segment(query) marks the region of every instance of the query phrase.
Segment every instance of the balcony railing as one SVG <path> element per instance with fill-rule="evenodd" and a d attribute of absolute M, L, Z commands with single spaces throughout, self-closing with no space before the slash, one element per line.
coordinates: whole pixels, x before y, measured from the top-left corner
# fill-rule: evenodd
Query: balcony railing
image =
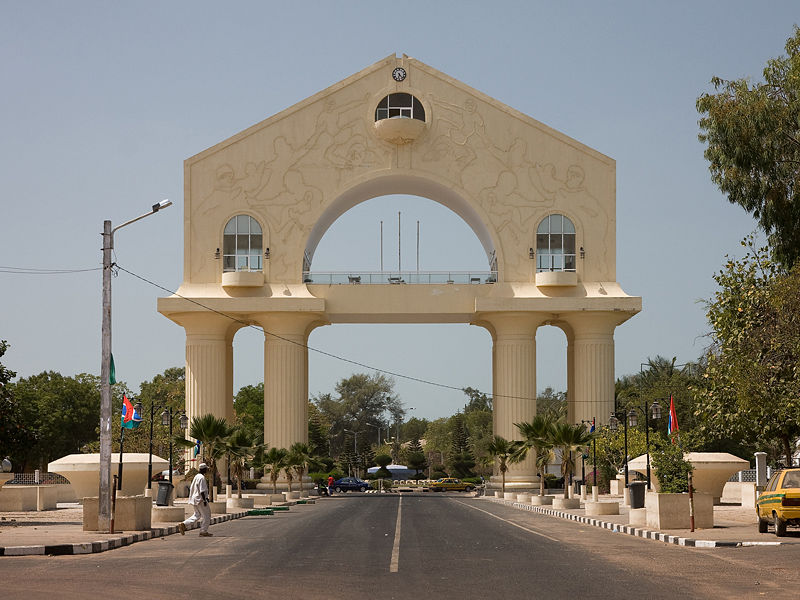
<path fill-rule="evenodd" d="M 304 283 L 309 284 L 332 285 L 374 285 L 378 284 L 389 285 L 414 284 L 431 285 L 462 284 L 491 284 L 497 282 L 497 271 L 486 271 L 466 272 L 462 271 L 446 272 L 433 272 L 403 271 L 393 272 L 389 271 L 379 272 L 318 272 L 304 271 L 303 276 Z"/>

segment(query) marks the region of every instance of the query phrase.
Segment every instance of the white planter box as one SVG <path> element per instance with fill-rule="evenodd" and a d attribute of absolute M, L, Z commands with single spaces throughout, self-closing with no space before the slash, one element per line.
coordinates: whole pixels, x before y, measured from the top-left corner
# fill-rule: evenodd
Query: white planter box
<path fill-rule="evenodd" d="M 647 527 L 659 530 L 676 529 L 690 529 L 689 502 L 689 493 L 675 494 L 670 494 L 654 492 L 647 492 L 645 505 L 647 517 Z M 713 495 L 695 492 L 694 500 L 695 529 L 713 528 Z"/>

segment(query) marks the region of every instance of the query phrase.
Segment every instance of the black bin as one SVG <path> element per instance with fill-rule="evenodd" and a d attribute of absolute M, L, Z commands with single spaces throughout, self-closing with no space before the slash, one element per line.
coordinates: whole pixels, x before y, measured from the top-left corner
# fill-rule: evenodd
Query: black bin
<path fill-rule="evenodd" d="M 173 484 L 167 480 L 163 480 L 158 482 L 158 491 L 156 501 L 156 506 L 169 506 L 172 496 L 173 488 Z"/>
<path fill-rule="evenodd" d="M 630 505 L 631 509 L 644 508 L 645 504 L 645 494 L 647 483 L 645 482 L 630 482 L 628 488 L 629 486 Z"/>

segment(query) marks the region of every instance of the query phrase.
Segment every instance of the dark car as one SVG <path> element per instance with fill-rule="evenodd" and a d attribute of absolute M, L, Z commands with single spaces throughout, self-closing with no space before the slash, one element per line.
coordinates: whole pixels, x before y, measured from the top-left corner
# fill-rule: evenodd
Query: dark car
<path fill-rule="evenodd" d="M 356 491 L 365 492 L 370 486 L 368 482 L 355 477 L 344 477 L 334 482 L 333 488 L 335 492 L 340 493 L 350 491 Z"/>

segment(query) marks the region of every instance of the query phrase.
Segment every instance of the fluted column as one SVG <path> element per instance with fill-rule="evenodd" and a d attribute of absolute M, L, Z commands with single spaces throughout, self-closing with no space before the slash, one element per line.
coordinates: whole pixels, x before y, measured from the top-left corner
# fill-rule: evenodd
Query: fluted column
<path fill-rule="evenodd" d="M 308 442 L 308 360 L 306 343 L 310 332 L 316 324 L 320 324 L 318 315 L 306 313 L 269 313 L 255 317 L 265 330 L 264 355 L 264 441 L 271 447 L 288 448 L 295 442 Z"/>
<path fill-rule="evenodd" d="M 614 361 L 614 329 L 623 319 L 612 313 L 582 313 L 563 316 L 574 330 L 574 376 L 575 392 L 567 399 L 572 405 L 570 412 L 573 423 L 578 423 L 582 420 L 590 420 L 596 416 L 598 425 L 606 423 L 614 407 L 615 368 Z"/>
<path fill-rule="evenodd" d="M 492 313 L 481 315 L 482 323 L 493 332 L 493 433 L 509 440 L 518 440 L 522 437 L 514 423 L 532 420 L 536 413 L 536 352 L 535 337 L 537 328 L 546 320 L 546 316 L 539 313 Z M 506 475 L 506 487 L 512 489 L 532 488 L 537 479 L 534 455 L 530 453 L 526 460 L 509 466 Z M 500 482 L 499 472 L 491 479 L 496 485 Z"/>
<path fill-rule="evenodd" d="M 206 414 L 212 414 L 221 418 L 227 418 L 229 410 L 227 405 L 233 402 L 228 389 L 227 366 L 231 347 L 227 332 L 231 326 L 231 320 L 218 315 L 204 313 L 187 315 L 179 320 L 186 332 L 186 382 L 185 386 L 186 412 L 188 419 Z"/>

